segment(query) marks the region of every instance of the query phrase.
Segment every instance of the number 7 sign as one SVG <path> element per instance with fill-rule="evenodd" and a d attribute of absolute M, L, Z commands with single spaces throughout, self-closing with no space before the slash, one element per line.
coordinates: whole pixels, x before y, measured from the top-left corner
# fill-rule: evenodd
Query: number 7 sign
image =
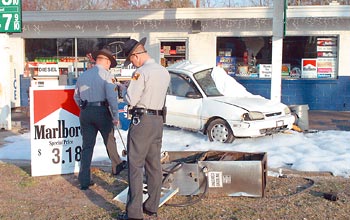
<path fill-rule="evenodd" d="M 0 33 L 11 33 L 22 32 L 22 11 L 21 4 L 22 6 L 21 0 L 0 0 Z"/>

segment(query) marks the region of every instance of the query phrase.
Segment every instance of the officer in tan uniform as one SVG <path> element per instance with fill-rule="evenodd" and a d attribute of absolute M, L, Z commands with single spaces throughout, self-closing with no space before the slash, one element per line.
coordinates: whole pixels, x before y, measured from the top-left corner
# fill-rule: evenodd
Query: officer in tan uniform
<path fill-rule="evenodd" d="M 130 62 L 137 68 L 133 75 L 123 100 L 126 101 L 131 108 L 130 112 L 132 116 L 128 134 L 127 149 L 128 169 L 128 179 L 129 185 L 128 200 L 126 206 L 126 212 L 119 215 L 117 219 L 143 219 L 143 213 L 152 216 L 157 216 L 160 198 L 162 182 L 162 175 L 160 158 L 161 154 L 163 127 L 163 117 L 165 117 L 165 99 L 167 90 L 170 80 L 169 72 L 162 66 L 149 56 L 144 46 L 147 38 L 143 38 L 139 42 L 133 39 L 131 39 L 125 43 L 123 48 L 127 58 L 124 65 L 128 65 Z M 145 172 L 148 195 L 148 199 L 143 203 L 143 168 Z"/>
<path fill-rule="evenodd" d="M 82 153 L 79 176 L 80 188 L 84 190 L 88 189 L 91 184 L 90 168 L 94 148 L 96 140 L 97 132 L 100 132 L 107 150 L 108 155 L 112 162 L 112 173 L 116 175 L 120 173 L 126 166 L 126 161 L 121 160 L 118 153 L 114 135 L 114 125 L 118 126 L 119 122 L 118 107 L 118 91 L 116 90 L 116 86 L 113 82 L 113 75 L 108 72 L 109 68 L 116 66 L 116 61 L 111 52 L 105 49 L 93 52 L 92 56 L 96 63 L 94 67 L 86 71 L 78 78 L 75 89 L 74 98 L 75 102 L 80 108 L 80 115 L 79 117 L 83 142 L 82 143 Z"/>

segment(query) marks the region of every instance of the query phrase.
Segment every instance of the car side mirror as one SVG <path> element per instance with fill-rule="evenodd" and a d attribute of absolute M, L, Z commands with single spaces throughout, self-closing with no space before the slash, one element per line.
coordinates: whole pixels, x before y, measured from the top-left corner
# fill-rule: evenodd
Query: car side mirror
<path fill-rule="evenodd" d="M 198 99 L 203 97 L 199 94 L 195 92 L 187 92 L 186 95 L 187 98 Z"/>

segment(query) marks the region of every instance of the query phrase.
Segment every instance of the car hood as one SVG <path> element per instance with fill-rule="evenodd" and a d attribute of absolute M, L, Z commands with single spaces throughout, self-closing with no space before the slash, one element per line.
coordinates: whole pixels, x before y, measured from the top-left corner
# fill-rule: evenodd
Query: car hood
<path fill-rule="evenodd" d="M 282 103 L 269 100 L 264 98 L 256 97 L 233 97 L 222 96 L 218 97 L 213 97 L 207 98 L 214 102 L 219 102 L 227 104 L 241 108 L 248 111 L 257 111 L 265 113 L 283 111 L 286 106 Z"/>

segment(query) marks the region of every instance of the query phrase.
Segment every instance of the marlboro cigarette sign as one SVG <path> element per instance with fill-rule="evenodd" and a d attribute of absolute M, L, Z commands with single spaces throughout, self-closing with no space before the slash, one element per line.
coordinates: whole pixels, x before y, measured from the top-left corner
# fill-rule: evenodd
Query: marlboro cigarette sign
<path fill-rule="evenodd" d="M 82 145 L 79 118 L 79 109 L 75 103 L 73 97 L 74 91 L 74 87 L 69 87 L 59 86 L 56 88 L 39 88 L 32 87 L 30 91 L 31 133 L 31 158 L 32 176 L 63 174 L 78 172 L 81 158 Z"/>

